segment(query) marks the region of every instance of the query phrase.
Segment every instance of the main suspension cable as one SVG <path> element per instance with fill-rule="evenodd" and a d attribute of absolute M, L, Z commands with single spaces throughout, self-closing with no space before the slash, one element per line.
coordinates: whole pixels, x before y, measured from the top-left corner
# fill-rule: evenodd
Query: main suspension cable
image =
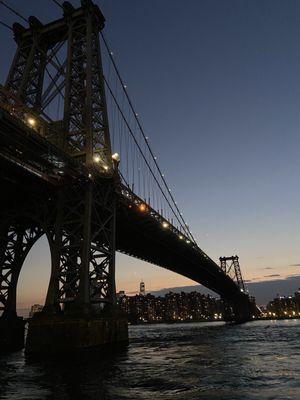
<path fill-rule="evenodd" d="M 5 7 L 10 11 L 20 18 L 26 22 L 28 22 L 28 19 L 26 18 L 22 15 L 20 13 L 5 2 L 2 0 L 0 0 L 0 4 L 1 4 Z"/>
<path fill-rule="evenodd" d="M 13 31 L 13 28 L 4 22 L 0 20 L 0 24 L 5 27 L 12 31 Z"/>
<path fill-rule="evenodd" d="M 63 9 L 63 6 L 56 0 L 52 0 L 56 5 Z"/>
<path fill-rule="evenodd" d="M 155 165 L 162 181 L 172 202 L 177 213 L 174 210 L 150 166 L 147 160 L 143 154 L 141 149 L 134 136 L 134 139 L 143 157 L 145 162 L 169 206 L 180 225 L 188 234 L 192 239 L 196 243 L 194 238 L 185 222 L 174 198 L 170 190 L 153 153 L 143 129 L 135 111 L 133 104 L 126 90 L 125 91 L 125 86 L 111 52 L 107 42 L 102 32 L 100 32 L 102 39 L 116 73 L 119 80 L 121 84 L 123 92 L 124 92 L 130 108 L 133 114 L 140 131 Z M 23 20 L 23 21 L 28 22 L 28 19 L 23 16 L 22 14 L 6 3 L 4 0 L 0 0 L 0 4 L 7 8 L 10 11 Z M 62 9 L 64 7 L 56 0 L 50 0 Z M 13 29 L 4 22 L 0 21 L 1 25 L 2 25 L 11 30 Z M 130 131 L 131 135 L 134 135 L 129 126 L 127 126 Z M 122 112 L 122 117 L 125 118 L 124 114 Z M 128 125 L 126 119 L 124 119 L 126 124 Z M 105 85 L 108 85 L 107 81 Z M 117 104 L 118 108 L 120 106 Z M 116 98 L 113 99 L 116 101 Z M 121 109 L 118 110 L 121 112 Z"/>
<path fill-rule="evenodd" d="M 121 109 L 120 105 L 119 105 L 115 96 L 109 84 L 104 76 L 103 77 L 103 78 L 111 96 L 113 99 L 119 112 L 121 115 L 126 125 L 128 130 L 141 154 L 144 161 L 152 175 L 162 194 L 177 220 L 180 225 L 186 234 L 187 233 L 191 238 L 191 235 L 186 225 L 187 224 L 182 224 L 182 222 L 178 219 L 178 215 L 177 214 L 174 210 L 169 200 L 163 190 L 160 184 L 150 166 L 133 132 L 122 110 Z"/>
<path fill-rule="evenodd" d="M 133 104 L 129 96 L 127 91 L 125 90 L 126 86 L 124 83 L 114 59 L 111 51 L 107 41 L 104 36 L 103 32 L 101 30 L 100 34 L 110 59 L 114 68 L 126 97 L 131 110 L 137 123 L 141 133 L 144 139 L 148 149 L 153 159 L 155 165 L 165 186 L 170 197 L 171 198 L 175 208 L 178 213 L 180 218 L 188 231 L 193 241 L 196 242 L 188 227 L 185 222 L 174 198 L 170 190 L 162 172 L 153 153 L 143 129 L 135 111 Z"/>

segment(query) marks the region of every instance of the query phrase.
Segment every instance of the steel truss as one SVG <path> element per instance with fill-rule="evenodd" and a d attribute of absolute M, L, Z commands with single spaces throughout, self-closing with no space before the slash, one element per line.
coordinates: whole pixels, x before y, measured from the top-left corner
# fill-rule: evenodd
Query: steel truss
<path fill-rule="evenodd" d="M 41 126 L 46 133 L 45 120 L 41 123 L 39 117 L 45 117 L 45 109 L 57 95 L 63 95 L 64 101 L 63 120 L 50 124 L 52 132 L 48 139 L 62 150 L 73 156 L 78 164 L 78 178 L 65 177 L 63 167 L 58 187 L 52 189 L 48 199 L 41 193 L 32 192 L 28 199 L 27 206 L 17 201 L 17 207 L 10 211 L 9 216 L 1 220 L 0 243 L 0 306 L 4 315 L 16 313 L 16 287 L 20 270 L 27 255 L 33 245 L 43 234 L 47 235 L 50 247 L 52 262 L 51 276 L 44 311 L 53 312 L 80 313 L 100 311 L 106 305 L 114 305 L 116 301 L 115 288 L 115 261 L 116 169 L 112 162 L 110 141 L 99 38 L 99 32 L 104 26 L 104 18 L 98 7 L 89 0 L 81 0 L 81 8 L 75 9 L 67 2 L 63 3 L 64 17 L 45 26 L 34 17 L 30 17 L 28 30 L 18 24 L 14 25 L 15 38 L 18 46 L 5 86 L 5 91 L 9 94 L 4 101 L 14 107 L 11 111 L 14 115 L 20 104 L 32 111 L 33 116 L 38 115 L 35 124 Z M 44 90 L 44 79 L 49 64 L 56 72 L 49 85 Z M 57 56 L 65 43 L 67 45 L 66 60 L 60 63 Z M 97 169 L 94 161 L 97 156 Z M 31 204 L 36 204 L 33 211 Z M 55 126 L 57 130 L 53 136 Z"/>
<path fill-rule="evenodd" d="M 110 211 L 115 208 L 115 194 L 113 184 L 109 181 L 105 181 L 96 186 L 90 181 L 82 182 L 78 181 L 59 189 L 57 201 L 58 209 L 55 224 L 55 231 L 53 243 L 53 267 L 46 302 L 46 309 L 56 309 L 59 305 L 64 304 L 63 309 L 73 313 L 80 312 L 101 311 L 103 304 L 115 304 L 115 214 Z"/>
<path fill-rule="evenodd" d="M 1 261 L 0 276 L 0 309 L 4 310 L 3 315 L 5 317 L 16 315 L 16 294 L 18 277 L 25 259 L 28 253 L 36 241 L 41 237 L 42 233 L 38 227 L 32 226 L 20 222 L 7 227 L 6 231 L 3 229 L 1 233 L 0 246 Z"/>
<path fill-rule="evenodd" d="M 43 234 L 47 235 L 51 250 L 53 238 L 53 224 L 54 208 L 53 199 L 46 192 L 41 196 L 29 195 L 21 190 L 19 191 L 20 198 L 17 200 L 15 191 L 7 195 L 7 199 L 6 203 L 0 214 L 1 221 L 0 240 L 0 307 L 3 317 L 12 317 L 16 316 L 16 301 L 17 285 L 20 272 L 26 257 L 33 246 L 36 242 Z"/>
<path fill-rule="evenodd" d="M 221 257 L 219 258 L 220 262 L 220 266 L 223 272 L 231 277 L 237 284 L 241 291 L 246 292 L 246 289 L 242 275 L 239 262 L 239 258 L 236 254 L 235 256 L 227 257 Z"/>

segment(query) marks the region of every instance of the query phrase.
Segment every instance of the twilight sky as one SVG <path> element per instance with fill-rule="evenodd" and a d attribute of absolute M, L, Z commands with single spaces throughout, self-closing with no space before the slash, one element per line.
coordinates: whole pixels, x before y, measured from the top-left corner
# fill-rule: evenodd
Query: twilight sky
<path fill-rule="evenodd" d="M 300 2 L 296 0 L 181 0 L 103 0 L 98 2 L 107 20 L 105 33 L 137 110 L 174 195 L 201 248 L 217 261 L 220 255 L 239 254 L 245 279 L 254 281 L 280 279 L 300 274 L 300 184 L 300 138 Z M 146 281 L 146 290 L 156 290 L 166 287 L 192 285 L 191 281 L 171 272 L 119 255 L 117 269 L 117 288 L 130 292 L 137 291 L 141 277 Z M 46 241 L 40 241 L 31 252 L 22 271 L 18 293 L 19 306 L 43 301 L 50 270 L 49 252 Z M 36 14 L 44 23 L 60 16 L 60 10 L 49 0 L 34 1 L 9 0 L 24 15 Z M 0 82 L 4 81 L 15 47 L 11 34 L 0 25 Z M 12 23 L 16 19 L 1 6 L 0 19 Z M 291 293 L 298 288 L 291 286 Z"/>

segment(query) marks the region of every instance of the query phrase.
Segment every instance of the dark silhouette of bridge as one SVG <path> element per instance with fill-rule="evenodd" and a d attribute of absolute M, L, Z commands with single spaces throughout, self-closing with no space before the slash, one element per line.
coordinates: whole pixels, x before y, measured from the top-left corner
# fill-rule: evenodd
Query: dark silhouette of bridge
<path fill-rule="evenodd" d="M 16 291 L 19 274 L 27 254 L 38 239 L 45 234 L 49 243 L 52 261 L 51 274 L 44 310 L 30 321 L 27 342 L 27 351 L 34 352 L 91 347 L 106 343 L 127 342 L 127 321 L 116 306 L 115 276 L 115 252 L 119 251 L 178 273 L 204 285 L 224 298 L 236 322 L 251 320 L 255 307 L 241 283 L 240 269 L 233 279 L 199 248 L 182 216 L 152 151 L 102 31 L 105 21 L 100 9 L 89 0 L 81 0 L 81 8 L 75 9 L 69 2 L 57 3 L 62 9 L 62 18 L 44 25 L 35 17 L 28 18 L 28 28 L 16 22 L 12 27 L 17 48 L 5 85 L 0 87 L 0 141 L 1 185 L 0 274 L 1 346 L 23 346 L 23 321 L 16 315 Z"/>

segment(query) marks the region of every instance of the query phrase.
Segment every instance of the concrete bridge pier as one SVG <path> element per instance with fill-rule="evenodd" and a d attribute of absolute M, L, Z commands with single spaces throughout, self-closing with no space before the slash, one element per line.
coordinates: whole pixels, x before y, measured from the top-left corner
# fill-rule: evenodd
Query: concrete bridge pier
<path fill-rule="evenodd" d="M 224 303 L 224 321 L 234 321 L 238 323 L 242 323 L 245 322 L 250 321 L 259 316 L 259 310 L 256 305 L 255 300 L 251 298 L 245 293 L 242 293 L 229 299 L 223 299 Z"/>
<path fill-rule="evenodd" d="M 0 352 L 6 352 L 21 350 L 24 346 L 25 326 L 25 322 L 22 317 L 13 316 L 15 317 L 0 317 Z"/>
<path fill-rule="evenodd" d="M 237 323 L 241 323 L 249 321 L 253 319 L 252 314 L 253 316 L 252 312 L 250 302 L 245 299 L 237 299 L 239 300 L 233 302 L 232 306 L 234 315 L 234 319 Z"/>
<path fill-rule="evenodd" d="M 37 313 L 29 322 L 28 332 L 25 350 L 27 354 L 64 353 L 78 352 L 82 350 L 95 349 L 103 350 L 110 346 L 112 347 L 128 345 L 128 325 L 126 316 L 117 312 L 105 313 L 97 315 L 79 314 L 59 314 Z"/>

